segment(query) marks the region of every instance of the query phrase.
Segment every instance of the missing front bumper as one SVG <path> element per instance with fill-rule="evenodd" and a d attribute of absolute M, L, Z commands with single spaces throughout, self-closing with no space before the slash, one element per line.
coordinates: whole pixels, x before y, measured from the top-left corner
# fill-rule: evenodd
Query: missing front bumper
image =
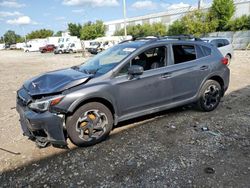
<path fill-rule="evenodd" d="M 66 137 L 64 133 L 63 122 L 64 124 L 64 118 L 61 117 L 55 114 L 49 112 L 37 113 L 22 105 L 17 102 L 17 106 L 16 108 L 20 116 L 20 123 L 23 131 L 23 135 L 26 136 L 33 141 L 40 144 L 45 146 L 45 147 L 50 143 L 58 147 L 63 147 L 67 146 Z"/>

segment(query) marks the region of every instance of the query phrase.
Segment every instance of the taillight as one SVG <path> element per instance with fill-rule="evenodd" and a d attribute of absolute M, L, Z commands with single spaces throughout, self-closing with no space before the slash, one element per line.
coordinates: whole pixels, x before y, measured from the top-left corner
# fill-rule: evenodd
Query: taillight
<path fill-rule="evenodd" d="M 229 63 L 228 58 L 224 58 L 226 57 L 222 58 L 221 63 L 225 65 L 227 65 Z"/>

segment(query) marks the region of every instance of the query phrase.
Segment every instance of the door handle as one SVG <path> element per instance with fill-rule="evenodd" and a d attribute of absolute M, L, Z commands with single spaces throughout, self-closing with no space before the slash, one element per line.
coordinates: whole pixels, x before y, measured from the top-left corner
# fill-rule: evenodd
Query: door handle
<path fill-rule="evenodd" d="M 203 70 L 208 70 L 209 67 L 205 65 L 203 66 L 202 67 L 201 65 L 200 70 L 205 71 Z"/>
<path fill-rule="evenodd" d="M 165 79 L 166 78 L 170 78 L 171 77 L 171 73 L 165 73 L 161 75 L 162 76 L 160 77 Z"/>

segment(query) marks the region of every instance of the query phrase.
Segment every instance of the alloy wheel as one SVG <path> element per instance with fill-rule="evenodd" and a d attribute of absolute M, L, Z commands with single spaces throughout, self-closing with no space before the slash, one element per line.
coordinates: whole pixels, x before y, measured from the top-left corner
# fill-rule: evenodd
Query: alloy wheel
<path fill-rule="evenodd" d="M 219 103 L 220 99 L 220 89 L 215 85 L 210 85 L 205 91 L 203 97 L 203 102 L 205 107 L 209 109 L 213 108 Z"/>
<path fill-rule="evenodd" d="M 83 117 L 80 117 L 76 123 L 76 130 L 79 134 L 79 138 L 85 141 L 90 141 L 94 139 L 99 139 L 106 131 L 106 127 L 108 124 L 108 119 L 106 115 L 98 110 L 94 109 L 92 110 L 88 110 L 88 111 L 84 113 Z"/>

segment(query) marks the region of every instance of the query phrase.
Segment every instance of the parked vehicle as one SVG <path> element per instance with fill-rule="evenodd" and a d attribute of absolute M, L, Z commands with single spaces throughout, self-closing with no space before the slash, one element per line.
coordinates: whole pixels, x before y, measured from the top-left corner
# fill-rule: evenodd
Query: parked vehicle
<path fill-rule="evenodd" d="M 162 38 L 156 38 L 154 39 L 143 39 L 132 41 L 124 42 L 106 50 L 91 58 L 81 65 L 61 70 L 46 73 L 26 81 L 22 87 L 17 91 L 17 110 L 20 116 L 20 121 L 24 134 L 36 142 L 38 146 L 44 147 L 49 143 L 55 145 L 66 146 L 68 137 L 76 146 L 89 146 L 101 142 L 108 136 L 110 132 L 119 122 L 144 115 L 192 103 L 196 105 L 198 109 L 207 112 L 214 110 L 219 105 L 220 101 L 228 87 L 229 83 L 229 76 L 230 72 L 227 66 L 228 59 L 222 56 L 216 47 L 202 41 L 178 40 L 170 40 Z"/>
<path fill-rule="evenodd" d="M 16 43 L 16 48 L 19 49 L 23 49 L 26 44 L 24 43 Z"/>
<path fill-rule="evenodd" d="M 11 44 L 10 46 L 10 50 L 16 50 L 17 49 L 16 44 Z"/>
<path fill-rule="evenodd" d="M 64 53 L 64 52 L 67 48 L 68 47 L 64 44 L 60 44 L 59 47 L 58 45 L 54 51 L 54 54 L 60 54 Z"/>
<path fill-rule="evenodd" d="M 92 54 L 96 54 L 100 52 L 101 51 L 99 47 L 101 46 L 101 43 L 99 42 L 90 42 L 90 45 L 88 49 L 88 52 Z"/>
<path fill-rule="evenodd" d="M 0 50 L 4 50 L 5 48 L 5 43 L 0 43 Z"/>
<path fill-rule="evenodd" d="M 39 48 L 39 51 L 42 53 L 50 52 L 54 52 L 54 51 L 56 48 L 56 46 L 52 44 L 47 44 L 49 45 L 46 45 L 42 47 Z"/>
<path fill-rule="evenodd" d="M 81 43 L 80 42 L 78 43 L 69 43 L 69 44 L 65 50 L 64 48 L 64 53 L 76 53 L 82 51 Z"/>
<path fill-rule="evenodd" d="M 39 45 L 31 44 L 27 44 L 27 45 L 23 47 L 23 51 L 26 52 L 35 52 L 39 51 Z"/>
<path fill-rule="evenodd" d="M 233 57 L 233 47 L 229 39 L 225 38 L 220 38 L 211 37 L 207 38 L 202 38 L 203 41 L 211 43 L 213 45 L 219 49 L 219 50 L 222 54 L 222 55 L 228 59 L 228 65 L 230 64 L 231 60 Z"/>
<path fill-rule="evenodd" d="M 4 48 L 6 49 L 10 49 L 10 44 L 5 44 Z"/>

